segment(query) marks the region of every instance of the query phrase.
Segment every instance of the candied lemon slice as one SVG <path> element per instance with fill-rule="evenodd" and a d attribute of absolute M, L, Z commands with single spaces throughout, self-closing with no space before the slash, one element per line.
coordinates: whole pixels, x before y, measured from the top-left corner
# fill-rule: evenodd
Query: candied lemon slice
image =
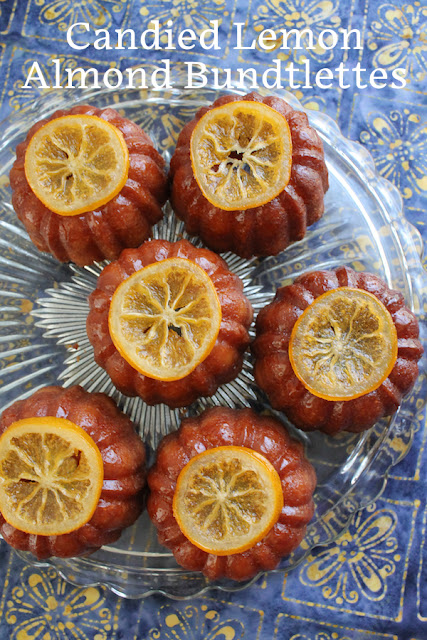
<path fill-rule="evenodd" d="M 191 159 L 194 175 L 201 190 L 210 203 L 224 210 L 244 210 L 262 205 L 274 199 L 286 186 L 290 180 L 292 159 L 292 141 L 288 124 L 284 116 L 263 103 L 248 101 L 235 101 L 210 110 L 200 118 L 193 131 L 190 144 Z"/>
<path fill-rule="evenodd" d="M 73 216 L 99 208 L 111 200 L 120 192 L 127 180 L 129 165 L 129 152 L 122 133 L 113 125 L 100 117 L 80 114 L 63 116 L 48 122 L 38 130 L 30 140 L 25 157 L 25 175 L 32 190 L 39 200 L 52 211 L 63 216 Z"/>
<path fill-rule="evenodd" d="M 291 335 L 289 347 L 289 357 L 294 372 L 308 390 L 316 396 L 329 400 L 350 400 L 369 393 L 379 387 L 391 372 L 397 357 L 397 336 L 396 329 L 390 314 L 383 304 L 373 295 L 363 290 L 342 287 L 322 294 L 304 311 L 295 324 Z"/>
<path fill-rule="evenodd" d="M 113 296 L 109 312 L 109 329 L 112 340 L 119 352 L 133 367 L 146 376 L 161 380 L 176 380 L 185 377 L 208 356 L 214 345 L 220 329 L 222 315 L 220 303 L 213 282 L 205 271 L 194 262 L 181 258 L 172 258 L 153 263 L 136 272 L 119 285 Z"/>
<path fill-rule="evenodd" d="M 182 532 L 195 545 L 206 552 L 218 555 L 228 555 L 245 551 L 253 546 L 267 534 L 277 521 L 283 506 L 283 494 L 279 475 L 269 460 L 259 453 L 245 447 L 231 446 L 220 446 L 203 452 L 191 459 L 179 474 L 173 501 L 173 513 Z"/>
<path fill-rule="evenodd" d="M 104 475 L 102 457 L 96 444 L 84 430 L 69 420 L 53 417 L 35 417 L 17 421 L 10 425 L 0 438 L 0 512 L 8 523 L 20 530 L 30 534 L 50 536 L 68 533 L 82 526 L 91 519 L 100 498 Z"/>

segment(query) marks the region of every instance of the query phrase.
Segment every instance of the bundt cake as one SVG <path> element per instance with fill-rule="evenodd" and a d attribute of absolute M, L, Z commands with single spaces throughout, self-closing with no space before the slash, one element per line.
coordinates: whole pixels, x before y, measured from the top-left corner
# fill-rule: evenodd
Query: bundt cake
<path fill-rule="evenodd" d="M 403 397 L 413 386 L 418 374 L 417 362 L 423 353 L 416 316 L 406 307 L 402 294 L 389 288 L 379 276 L 364 272 L 357 272 L 347 267 L 340 267 L 333 271 L 315 271 L 299 276 L 293 284 L 279 288 L 274 300 L 259 313 L 256 324 L 256 336 L 252 348 L 255 359 L 254 370 L 256 382 L 266 394 L 273 408 L 283 411 L 296 426 L 304 430 L 319 429 L 331 435 L 343 430 L 358 432 L 370 428 L 381 418 L 396 412 Z"/>
<path fill-rule="evenodd" d="M 117 540 L 124 528 L 133 524 L 142 511 L 145 480 L 145 448 L 129 418 L 119 411 L 111 399 L 102 393 L 88 393 L 80 387 L 45 387 L 26 399 L 16 402 L 3 412 L 0 421 L 0 474 L 14 514 L 23 515 L 28 520 L 30 532 L 18 528 L 5 519 L 7 502 L 0 502 L 0 534 L 14 548 L 33 553 L 39 560 L 51 556 L 68 557 L 85 555 Z M 83 505 L 88 500 L 87 489 L 88 478 L 94 478 L 96 469 L 85 459 L 87 440 L 100 458 L 102 474 L 99 499 L 89 520 L 74 530 L 69 530 L 68 519 L 76 515 L 76 503 Z M 83 450 L 67 440 L 70 433 L 83 438 Z M 53 526 L 68 532 L 57 535 L 40 535 L 36 531 L 51 531 Z M 48 424 L 48 435 L 42 435 L 40 430 Z M 14 433 L 10 443 L 5 442 L 10 433 Z M 58 512 L 63 521 L 58 523 Z M 56 520 L 52 526 L 53 514 Z"/>
<path fill-rule="evenodd" d="M 165 437 L 158 448 L 156 461 L 147 476 L 150 492 L 147 504 L 148 513 L 158 532 L 159 541 L 171 550 L 180 565 L 188 570 L 200 571 L 211 580 L 225 578 L 242 581 L 251 578 L 259 572 L 275 568 L 282 557 L 291 553 L 301 542 L 314 511 L 312 496 L 316 485 L 315 471 L 304 455 L 302 445 L 292 439 L 277 419 L 258 415 L 250 409 L 241 410 L 216 407 L 205 410 L 200 416 L 184 419 L 179 429 Z M 256 523 L 262 520 L 272 494 L 279 495 L 280 505 L 263 533 L 256 530 Z M 265 485 L 261 480 L 258 463 L 268 468 Z"/>
<path fill-rule="evenodd" d="M 248 329 L 252 320 L 252 307 L 244 294 L 242 281 L 228 269 L 223 259 L 209 250 L 196 248 L 187 241 L 170 242 L 165 240 L 146 241 L 140 248 L 124 250 L 119 258 L 105 267 L 99 277 L 96 288 L 89 297 L 90 309 L 87 320 L 87 332 L 94 349 L 95 361 L 106 371 L 117 388 L 126 395 L 139 396 L 148 404 L 164 403 L 172 407 L 187 406 L 201 396 L 212 396 L 219 386 L 234 379 L 241 370 L 244 352 L 249 344 Z M 145 283 L 137 282 L 133 286 L 133 278 L 144 278 L 148 278 Z M 154 282 L 151 277 L 162 277 L 162 281 Z"/>
<path fill-rule="evenodd" d="M 244 96 L 230 95 L 220 97 L 209 107 L 204 107 L 197 112 L 196 117 L 183 128 L 170 164 L 170 176 L 172 181 L 171 202 L 176 215 L 184 221 L 186 229 L 190 234 L 199 236 L 208 247 L 218 252 L 231 251 L 243 257 L 274 255 L 286 248 L 289 244 L 304 237 L 307 227 L 317 221 L 324 213 L 324 195 L 328 187 L 328 174 L 325 162 L 322 141 L 314 129 L 309 125 L 306 114 L 293 108 L 280 97 L 262 97 L 255 92 Z M 230 211 L 215 205 L 205 197 L 196 179 L 191 156 L 192 135 L 201 119 L 210 111 L 233 102 L 243 103 L 241 101 L 261 103 L 283 116 L 287 122 L 291 139 L 290 178 L 286 187 L 273 199 L 253 208 L 246 208 L 244 195 L 240 199 L 241 207 Z M 247 158 L 243 152 L 250 137 L 252 141 L 257 134 L 257 124 L 246 118 L 246 129 L 233 124 L 235 130 L 226 132 L 223 140 L 215 142 L 215 149 L 219 149 L 222 160 L 209 169 L 210 173 L 220 171 L 222 161 L 226 172 L 238 171 L 241 177 L 240 184 L 258 171 L 261 152 L 258 147 L 269 143 L 264 140 Z M 196 158 L 205 153 L 203 149 L 196 149 Z M 216 133 L 213 129 L 209 133 L 210 138 Z M 268 178 L 262 177 L 261 184 Z"/>
<path fill-rule="evenodd" d="M 85 105 L 57 111 L 47 119 L 40 120 L 29 131 L 25 141 L 18 145 L 16 151 L 17 157 L 10 173 L 13 206 L 18 217 L 25 226 L 33 242 L 40 251 L 49 252 L 62 262 L 72 261 L 79 265 L 87 265 L 95 261 L 116 259 L 124 248 L 138 246 L 150 236 L 152 226 L 162 218 L 162 207 L 167 197 L 167 180 L 164 170 L 164 161 L 142 129 L 110 108 L 100 109 Z M 29 183 L 26 155 L 33 136 L 51 122 L 68 116 L 72 118 L 89 116 L 98 118 L 112 126 L 127 149 L 128 167 L 117 167 L 123 174 L 123 187 L 110 200 L 80 214 L 67 213 L 62 215 L 53 211 L 36 196 Z M 86 119 L 83 123 L 84 132 L 82 139 L 67 138 L 67 131 L 63 128 L 61 135 L 51 134 L 43 141 L 42 152 L 50 158 L 49 174 L 35 174 L 35 185 L 46 185 L 47 193 L 51 198 L 50 187 L 55 183 L 57 201 L 73 192 L 78 178 L 83 178 L 82 185 L 90 172 L 91 190 L 84 184 L 83 200 L 87 199 L 93 191 L 96 197 L 99 177 L 112 155 L 99 158 L 99 166 L 90 168 L 90 164 L 103 147 L 103 140 L 90 137 Z M 42 170 L 47 166 L 38 160 L 38 151 L 32 154 L 38 170 Z M 91 153 L 86 153 L 82 143 L 86 140 L 92 144 Z M 81 165 L 76 167 L 75 162 L 80 153 Z"/>

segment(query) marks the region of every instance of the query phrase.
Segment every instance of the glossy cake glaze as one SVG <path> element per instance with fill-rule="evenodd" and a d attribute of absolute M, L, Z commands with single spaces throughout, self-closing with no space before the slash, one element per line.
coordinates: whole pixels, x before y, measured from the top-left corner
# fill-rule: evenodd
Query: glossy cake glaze
<path fill-rule="evenodd" d="M 164 403 L 172 407 L 187 406 L 200 397 L 213 395 L 219 386 L 234 379 L 241 370 L 244 352 L 250 343 L 248 330 L 252 320 L 252 307 L 244 294 L 242 281 L 229 270 L 224 260 L 209 250 L 196 248 L 187 241 L 170 242 L 165 240 L 146 241 L 140 248 L 125 250 L 116 261 L 106 266 L 99 277 L 95 291 L 89 297 L 90 311 L 87 320 L 87 334 L 94 348 L 94 356 L 97 363 L 106 370 L 116 387 L 124 394 L 130 396 L 138 395 L 148 404 Z M 133 273 L 152 263 L 174 257 L 188 259 L 199 265 L 210 277 L 215 288 L 221 306 L 222 318 L 219 333 L 212 351 L 190 374 L 180 380 L 164 381 L 151 378 L 138 372 L 120 355 L 111 338 L 108 325 L 108 317 L 111 300 L 118 286 Z"/>
<path fill-rule="evenodd" d="M 39 560 L 52 556 L 70 557 L 88 554 L 107 544 L 113 543 L 120 537 L 122 530 L 135 522 L 143 508 L 143 491 L 145 484 L 145 448 L 130 419 L 121 412 L 109 397 L 101 393 L 88 393 L 80 387 L 63 388 L 59 387 L 45 387 L 27 399 L 16 402 L 4 412 L 0 420 L 0 435 L 14 422 L 25 418 L 49 416 L 68 419 L 84 429 L 98 446 L 103 460 L 104 478 L 101 495 L 95 511 L 88 523 L 70 533 L 54 536 L 33 535 L 20 531 L 6 522 L 0 512 L 0 533 L 7 542 L 16 549 L 32 552 Z"/>
<path fill-rule="evenodd" d="M 333 271 L 314 271 L 298 277 L 293 284 L 279 289 L 273 301 L 259 313 L 256 325 L 256 338 L 252 346 L 255 362 L 254 370 L 256 382 L 267 395 L 273 408 L 283 411 L 296 426 L 307 431 L 317 429 L 332 435 L 342 430 L 359 432 L 369 428 L 384 416 L 390 415 L 398 409 L 403 397 L 413 386 L 418 374 L 418 361 L 424 351 L 418 338 L 419 330 L 416 316 L 406 307 L 402 294 L 389 288 L 383 280 L 376 275 L 364 272 L 358 272 L 346 267 L 340 267 Z M 331 401 L 313 395 L 295 375 L 289 359 L 289 341 L 294 324 L 308 306 L 321 294 L 339 287 L 348 287 L 365 290 L 376 296 L 389 312 L 396 328 L 398 343 L 397 359 L 391 373 L 377 389 L 363 396 L 345 401 Z"/>
<path fill-rule="evenodd" d="M 324 195 L 328 187 L 328 174 L 325 162 L 322 142 L 316 131 L 309 125 L 306 114 L 293 108 L 281 98 L 271 96 L 262 98 L 258 93 L 251 93 L 245 96 L 229 95 L 217 99 L 211 106 L 200 109 L 193 120 L 185 126 L 180 135 L 175 152 L 171 160 L 170 173 L 172 180 L 171 203 L 176 214 L 185 222 L 186 230 L 191 234 L 198 235 L 208 247 L 218 252 L 231 251 L 243 257 L 275 255 L 293 242 L 303 238 L 307 228 L 321 217 L 324 211 Z M 210 109 L 238 100 L 262 102 L 282 114 L 288 122 L 292 140 L 292 165 L 290 181 L 286 187 L 277 197 L 263 205 L 252 209 L 229 211 L 217 208 L 207 200 L 199 188 L 193 173 L 190 154 L 190 142 L 192 133 L 200 118 Z"/>
<path fill-rule="evenodd" d="M 152 226 L 162 218 L 162 207 L 167 197 L 167 180 L 164 170 L 164 161 L 153 145 L 151 140 L 140 127 L 111 108 L 101 109 L 85 105 L 66 110 L 58 110 L 50 117 L 36 123 L 27 134 L 26 140 L 17 146 L 16 153 L 17 157 L 10 173 L 13 206 L 18 217 L 25 226 L 34 244 L 40 251 L 49 252 L 62 262 L 72 261 L 79 265 L 86 265 L 105 259 L 114 260 L 125 247 L 137 247 L 150 236 Z M 65 216 L 52 212 L 33 194 L 26 177 L 24 167 L 26 150 L 33 135 L 48 121 L 68 115 L 83 114 L 97 116 L 105 120 L 120 130 L 128 147 L 130 163 L 127 182 L 117 196 L 96 210 L 73 216 Z"/>
<path fill-rule="evenodd" d="M 260 416 L 250 409 L 236 410 L 220 407 L 205 410 L 199 417 L 185 419 L 177 431 L 165 437 L 158 448 L 156 462 L 149 472 L 148 481 L 150 492 L 147 505 L 149 515 L 157 529 L 160 542 L 171 549 L 178 563 L 188 570 L 201 571 L 210 579 L 229 578 L 235 580 L 247 580 L 261 571 L 276 568 L 282 556 L 289 554 L 299 545 L 305 534 L 306 527 L 313 515 L 314 507 L 312 497 L 316 483 L 315 471 L 304 455 L 302 445 L 291 438 L 278 420 L 270 417 Z M 278 520 L 264 538 L 246 552 L 219 556 L 203 551 L 190 542 L 181 531 L 173 514 L 173 498 L 179 473 L 190 459 L 206 449 L 230 445 L 247 447 L 265 456 L 271 463 L 279 475 L 283 491 L 284 505 Z"/>

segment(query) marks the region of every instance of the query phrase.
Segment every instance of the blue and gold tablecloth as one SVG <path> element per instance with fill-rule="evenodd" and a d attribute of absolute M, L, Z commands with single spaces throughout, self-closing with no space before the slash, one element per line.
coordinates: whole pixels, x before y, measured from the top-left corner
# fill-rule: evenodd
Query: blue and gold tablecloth
<path fill-rule="evenodd" d="M 200 60 L 220 68 L 255 67 L 261 71 L 271 65 L 272 57 L 300 63 L 302 54 L 310 60 L 312 77 L 320 67 L 336 68 L 343 61 L 347 67 L 360 63 L 361 68 L 406 69 L 408 82 L 404 89 L 359 87 L 294 90 L 304 106 L 325 111 L 338 122 L 344 135 L 364 144 L 373 155 L 379 173 L 397 186 L 403 197 L 406 216 L 427 241 L 426 215 L 427 195 L 427 86 L 427 6 L 418 0 L 406 4 L 374 0 L 81 0 L 0 0 L 0 117 L 4 117 L 32 102 L 39 90 L 22 86 L 34 60 L 38 62 L 46 78 L 53 78 L 55 59 L 60 61 L 61 74 L 68 67 L 124 68 L 163 59 L 165 52 L 83 50 L 76 51 L 67 46 L 66 30 L 74 22 L 85 22 L 113 33 L 116 28 L 146 29 L 151 19 L 174 20 L 174 29 L 192 28 L 199 33 L 209 20 L 220 20 L 220 51 L 167 52 L 171 60 Z M 354 517 L 347 531 L 328 547 L 316 550 L 303 565 L 286 576 L 274 573 L 244 591 L 228 594 L 214 591 L 191 601 L 177 602 L 154 596 L 142 601 L 123 600 L 101 587 L 76 588 L 66 583 L 53 571 L 27 566 L 0 541 L 0 640 L 102 640 L 106 639 L 225 640 L 425 640 L 427 636 L 427 434 L 425 412 L 419 412 L 413 445 L 405 459 L 392 469 L 385 491 L 379 499 Z M 326 29 L 359 29 L 362 36 L 362 49 L 319 49 L 271 52 L 234 49 L 232 22 L 244 23 L 245 42 L 251 42 L 261 29 L 311 29 L 315 35 Z M 381 521 L 381 536 L 372 523 Z"/>

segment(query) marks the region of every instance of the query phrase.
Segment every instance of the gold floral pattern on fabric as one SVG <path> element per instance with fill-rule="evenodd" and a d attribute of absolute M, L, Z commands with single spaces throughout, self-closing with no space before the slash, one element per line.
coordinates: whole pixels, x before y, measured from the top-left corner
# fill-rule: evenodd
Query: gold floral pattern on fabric
<path fill-rule="evenodd" d="M 87 22 L 95 28 L 101 28 L 108 29 L 112 24 L 112 14 L 121 11 L 126 4 L 126 0 L 104 0 L 101 2 L 97 0 L 84 0 L 84 2 L 77 2 L 74 0 L 36 0 L 36 4 L 43 7 L 40 14 L 40 22 L 49 24 L 56 25 L 59 30 L 64 31 L 72 24 L 78 22 Z"/>
<path fill-rule="evenodd" d="M 289 50 L 281 51 L 278 58 L 286 60 L 292 57 L 298 64 L 308 57 L 325 62 L 332 60 L 333 56 L 333 50 L 327 50 L 316 44 L 319 34 L 326 29 L 338 29 L 341 25 L 341 20 L 337 13 L 339 4 L 337 0 L 265 0 L 257 9 L 253 22 L 254 29 L 256 33 L 268 28 L 273 29 L 277 36 L 276 45 L 277 49 L 283 45 L 283 39 L 279 34 L 278 29 L 295 30 L 303 31 L 305 29 L 311 29 L 315 46 L 312 50 L 306 48 L 298 50 L 291 46 Z M 305 48 L 309 43 L 308 34 L 302 34 L 301 43 Z M 325 43 L 329 44 L 328 38 L 333 37 L 325 35 Z M 289 43 L 293 42 L 290 38 Z"/>
<path fill-rule="evenodd" d="M 405 107 L 402 111 L 394 110 L 387 115 L 381 112 L 375 112 L 370 114 L 366 123 L 367 129 L 360 132 L 360 140 L 373 154 L 377 168 L 381 175 L 395 184 L 405 199 L 411 198 L 415 193 L 419 194 L 427 192 L 427 126 L 416 112 Z"/>
<path fill-rule="evenodd" d="M 290 637 L 289 640 L 353 640 L 347 635 L 340 635 L 336 632 L 329 632 L 322 631 L 317 633 L 313 636 L 309 636 L 305 634 L 297 633 Z"/>
<path fill-rule="evenodd" d="M 362 628 L 357 628 L 352 623 L 348 628 L 334 622 L 324 622 L 318 619 L 315 615 L 311 618 L 300 616 L 291 616 L 293 614 L 279 613 L 276 620 L 276 626 L 273 640 L 398 640 L 396 635 L 382 632 L 368 631 Z"/>
<path fill-rule="evenodd" d="M 190 605 L 181 610 L 174 606 L 169 604 L 160 608 L 157 615 L 157 625 L 149 631 L 148 640 L 196 640 L 200 638 L 207 640 L 221 639 L 226 640 L 242 640 L 246 637 L 245 632 L 245 626 L 241 620 L 229 618 L 221 621 L 221 616 L 219 612 L 205 605 L 198 607 Z"/>
<path fill-rule="evenodd" d="M 17 0 L 0 0 L 0 33 L 6 33 L 8 32 L 16 10 L 17 6 Z"/>
<path fill-rule="evenodd" d="M 383 67 L 387 69 L 404 68 L 409 77 L 421 82 L 425 77 L 427 69 L 427 7 L 420 2 L 414 2 L 402 6 L 397 4 L 385 3 L 380 5 L 377 13 L 378 19 L 373 21 L 368 32 L 367 45 L 370 50 L 375 51 L 373 62 L 374 66 Z"/>
<path fill-rule="evenodd" d="M 107 605 L 102 588 L 89 587 L 83 588 L 70 586 L 56 574 L 52 568 L 45 571 L 28 565 L 20 573 L 20 585 L 13 588 L 10 598 L 6 605 L 5 620 L 10 627 L 10 640 L 67 640 L 71 638 L 78 640 L 108 640 L 111 636 L 112 622 L 112 614 Z"/>
<path fill-rule="evenodd" d="M 191 28 L 199 34 L 204 30 L 212 27 L 210 20 L 218 20 L 221 25 L 224 15 L 228 15 L 226 0 L 214 0 L 202 3 L 197 0 L 153 0 L 149 1 L 141 0 L 141 8 L 139 12 L 143 19 L 144 28 L 153 28 L 152 20 L 158 20 L 161 27 L 165 27 L 169 20 L 173 21 L 175 31 Z M 160 42 L 166 42 L 166 36 L 164 35 L 160 37 Z"/>
<path fill-rule="evenodd" d="M 396 552 L 398 545 L 397 540 L 393 535 L 397 525 L 397 517 L 395 512 L 389 508 L 372 511 L 372 507 L 356 515 L 348 531 L 339 537 L 334 545 L 319 554 L 308 556 L 307 561 L 300 572 L 300 580 L 305 586 L 313 588 L 320 586 L 324 599 L 333 600 L 338 604 L 356 604 L 362 597 L 376 601 L 382 600 L 386 595 L 388 586 L 388 578 L 393 575 L 400 557 Z"/>

